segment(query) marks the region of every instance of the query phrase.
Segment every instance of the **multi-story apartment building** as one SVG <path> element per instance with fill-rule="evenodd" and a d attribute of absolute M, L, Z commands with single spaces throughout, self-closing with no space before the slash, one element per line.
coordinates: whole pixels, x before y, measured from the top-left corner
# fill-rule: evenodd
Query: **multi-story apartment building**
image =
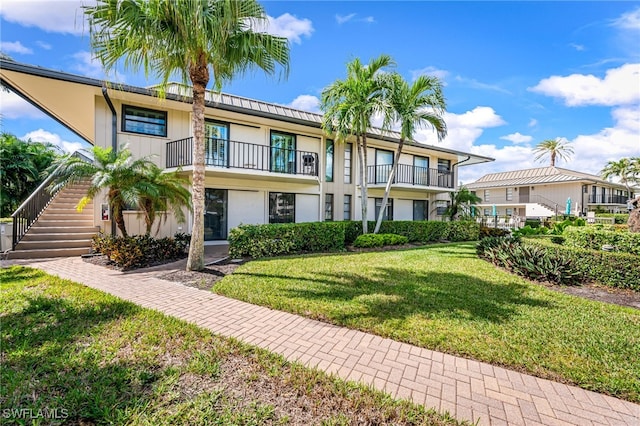
<path fill-rule="evenodd" d="M 570 200 L 570 214 L 578 216 L 596 210 L 614 213 L 627 211 L 627 201 L 633 197 L 633 188 L 630 194 L 624 185 L 607 181 L 598 176 L 556 167 L 537 168 L 487 174 L 466 187 L 482 199 L 478 206 L 483 214 L 487 216 L 495 214 L 499 216 L 548 217 L 558 214 L 565 214 L 569 198 Z"/>
<path fill-rule="evenodd" d="M 356 146 L 354 140 L 338 141 L 322 132 L 320 114 L 302 111 L 279 105 L 226 94 L 208 92 L 206 96 L 206 198 L 205 237 L 207 241 L 226 240 L 230 229 L 241 224 L 354 220 L 360 219 L 359 177 Z M 191 106 L 189 89 L 177 84 L 170 84 L 162 98 L 155 89 L 111 83 L 10 61 L 2 61 L 0 71 L 3 83 L 93 145 L 120 147 L 126 144 L 136 157 L 150 156 L 160 167 L 190 176 L 192 172 L 192 149 Z M 405 145 L 386 212 L 387 220 L 421 220 L 438 218 L 456 187 L 458 168 L 493 160 L 489 158 L 434 146 L 410 142 Z M 367 177 L 369 186 L 368 212 L 372 221 L 379 210 L 399 135 L 374 129 L 369 136 Z M 176 231 L 189 232 L 190 222 L 179 224 L 170 218 L 161 227 L 159 235 L 173 235 Z M 126 213 L 127 228 L 132 234 L 143 233 L 144 227 L 139 213 L 132 211 Z M 95 199 L 93 223 L 107 231 L 111 225 L 102 218 L 100 206 L 105 200 Z"/>

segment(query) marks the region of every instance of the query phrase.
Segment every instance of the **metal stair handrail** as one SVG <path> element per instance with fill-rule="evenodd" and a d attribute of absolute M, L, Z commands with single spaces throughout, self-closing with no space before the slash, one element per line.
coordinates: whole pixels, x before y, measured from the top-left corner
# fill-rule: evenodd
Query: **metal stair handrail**
<path fill-rule="evenodd" d="M 59 165 L 30 195 L 15 211 L 11 216 L 13 220 L 12 250 L 14 250 L 18 244 L 48 206 L 53 198 L 58 194 L 61 188 L 52 193 L 48 192 L 47 188 L 62 165 Z M 87 150 L 81 149 L 71 154 L 72 157 L 77 157 L 88 162 L 93 163 L 93 159 L 81 152 Z"/>
<path fill-rule="evenodd" d="M 559 203 L 556 202 L 540 195 L 535 194 L 531 196 L 532 198 L 537 199 L 536 203 L 540 204 L 545 207 L 552 211 L 557 211 L 557 210 Z M 539 201 L 542 200 L 544 201 Z"/>

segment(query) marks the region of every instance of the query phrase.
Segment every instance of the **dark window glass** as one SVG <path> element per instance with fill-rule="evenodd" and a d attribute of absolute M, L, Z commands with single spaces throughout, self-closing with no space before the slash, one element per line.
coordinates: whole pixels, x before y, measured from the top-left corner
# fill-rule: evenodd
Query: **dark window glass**
<path fill-rule="evenodd" d="M 334 176 L 334 165 L 333 167 L 334 159 L 334 140 L 326 140 L 325 164 L 325 178 L 326 182 L 333 182 Z"/>
<path fill-rule="evenodd" d="M 436 210 L 436 214 L 440 216 L 443 216 L 445 213 L 449 205 L 449 202 L 447 201 L 438 201 L 437 203 Z"/>
<path fill-rule="evenodd" d="M 227 190 L 206 188 L 205 193 L 204 233 L 204 240 L 225 240 L 227 237 Z"/>
<path fill-rule="evenodd" d="M 413 221 L 419 221 L 428 220 L 428 200 L 413 200 Z"/>
<path fill-rule="evenodd" d="M 350 195 L 344 195 L 343 217 L 343 220 L 350 220 L 352 219 L 351 214 L 351 210 L 352 196 Z"/>
<path fill-rule="evenodd" d="M 353 151 L 352 153 L 353 144 L 347 143 L 345 146 L 344 170 L 344 183 L 349 184 L 352 182 L 352 157 Z"/>
<path fill-rule="evenodd" d="M 333 213 L 334 207 L 333 209 L 334 203 L 334 198 L 333 194 L 325 194 L 325 207 L 324 220 L 327 221 L 333 221 L 334 217 Z"/>
<path fill-rule="evenodd" d="M 296 157 L 295 153 L 296 145 L 296 135 L 272 131 L 271 134 L 271 171 L 273 172 L 295 174 L 296 170 L 296 166 L 295 161 Z"/>
<path fill-rule="evenodd" d="M 383 220 L 393 220 L 393 199 L 389 198 L 384 212 L 383 215 Z M 382 198 L 375 198 L 375 215 L 376 221 L 380 211 L 380 210 L 382 203 Z"/>
<path fill-rule="evenodd" d="M 295 194 L 289 193 L 279 193 L 269 192 L 269 223 L 295 223 Z"/>
<path fill-rule="evenodd" d="M 123 110 L 122 131 L 149 135 L 167 137 L 167 112 L 152 110 L 149 109 L 124 105 Z"/>

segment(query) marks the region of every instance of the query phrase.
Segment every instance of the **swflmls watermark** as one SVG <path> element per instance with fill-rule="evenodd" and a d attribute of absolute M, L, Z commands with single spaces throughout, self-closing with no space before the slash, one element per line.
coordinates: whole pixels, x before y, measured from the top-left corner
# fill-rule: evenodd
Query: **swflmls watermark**
<path fill-rule="evenodd" d="M 63 420 L 68 418 L 69 416 L 68 410 L 64 408 L 46 408 L 40 409 L 18 408 L 1 409 L 1 416 L 5 419 L 26 419 L 30 420 L 35 419 L 44 419 Z"/>

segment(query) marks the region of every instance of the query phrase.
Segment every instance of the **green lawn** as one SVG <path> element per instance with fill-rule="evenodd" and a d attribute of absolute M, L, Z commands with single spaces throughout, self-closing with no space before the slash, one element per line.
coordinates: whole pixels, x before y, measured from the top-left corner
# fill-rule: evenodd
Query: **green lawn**
<path fill-rule="evenodd" d="M 34 269 L 14 267 L 0 270 L 0 310 L 2 353 L 0 412 L 3 424 L 68 424 L 201 425 L 316 424 L 337 425 L 362 423 L 388 424 L 457 425 L 455 420 L 404 402 L 395 401 L 381 393 L 329 377 L 317 371 L 284 361 L 281 357 L 226 339 L 213 336 L 210 332 L 71 282 L 52 277 Z"/>
<path fill-rule="evenodd" d="M 400 341 L 505 366 L 546 378 L 562 381 L 636 402 L 640 399 L 640 311 L 579 298 L 552 291 L 501 270 L 476 257 L 474 243 L 431 246 L 414 250 L 352 254 L 315 255 L 252 261 L 242 266 L 215 286 L 214 291 L 238 299 L 373 333 Z"/>

